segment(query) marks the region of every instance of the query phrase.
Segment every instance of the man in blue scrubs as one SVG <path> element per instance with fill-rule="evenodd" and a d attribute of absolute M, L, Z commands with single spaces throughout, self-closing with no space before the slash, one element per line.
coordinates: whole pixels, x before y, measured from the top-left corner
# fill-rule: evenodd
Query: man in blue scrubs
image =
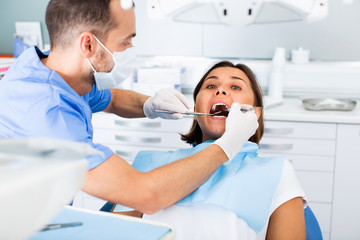
<path fill-rule="evenodd" d="M 160 116 L 154 111 L 158 109 L 185 112 L 189 107 L 184 96 L 174 91 L 159 91 L 153 98 L 130 91 L 110 88 L 127 76 L 126 59 L 131 57 L 132 39 L 136 35 L 134 9 L 122 9 L 119 0 L 50 0 L 46 14 L 46 23 L 50 34 L 51 50 L 48 56 L 35 47 L 24 52 L 11 67 L 4 78 L 0 82 L 0 137 L 11 138 L 42 137 L 58 138 L 87 143 L 93 147 L 103 152 L 104 156 L 88 157 L 89 173 L 83 190 L 99 198 L 131 207 L 145 213 L 150 214 L 171 205 L 190 193 L 202 183 L 220 166 L 228 159 L 232 158 L 258 127 L 255 112 L 241 113 L 239 105 L 233 106 L 227 120 L 226 133 L 217 141 L 204 150 L 194 155 L 145 173 L 139 172 L 104 145 L 92 143 L 93 131 L 91 120 L 92 113 L 102 111 L 116 114 L 122 117 L 132 118 L 141 117 L 165 117 L 169 115 Z M 250 126 L 245 130 L 235 128 L 241 123 Z M 170 118 L 180 118 L 180 114 L 172 114 Z"/>

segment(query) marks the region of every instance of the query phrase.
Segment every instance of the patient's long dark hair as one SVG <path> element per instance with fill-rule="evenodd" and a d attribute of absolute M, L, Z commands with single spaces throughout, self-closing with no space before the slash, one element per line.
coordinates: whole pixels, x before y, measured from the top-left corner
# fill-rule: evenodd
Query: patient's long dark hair
<path fill-rule="evenodd" d="M 236 68 L 242 71 L 246 74 L 250 81 L 252 89 L 254 93 L 254 106 L 261 107 L 263 110 L 263 102 L 262 97 L 263 95 L 261 89 L 253 72 L 250 68 L 243 64 L 238 64 L 234 65 L 234 64 L 228 61 L 222 61 L 217 63 L 209 69 L 201 79 L 195 88 L 193 95 L 194 103 L 196 103 L 196 98 L 205 80 L 211 71 L 217 68 L 224 67 L 229 67 Z M 189 133 L 185 134 L 181 134 L 181 139 L 187 143 L 192 144 L 200 144 L 202 141 L 202 131 L 197 121 L 194 119 L 192 126 Z M 261 110 L 261 114 L 258 120 L 259 126 L 257 130 L 254 135 L 249 138 L 249 141 L 253 142 L 258 144 L 263 136 L 264 130 L 264 123 L 262 111 Z"/>

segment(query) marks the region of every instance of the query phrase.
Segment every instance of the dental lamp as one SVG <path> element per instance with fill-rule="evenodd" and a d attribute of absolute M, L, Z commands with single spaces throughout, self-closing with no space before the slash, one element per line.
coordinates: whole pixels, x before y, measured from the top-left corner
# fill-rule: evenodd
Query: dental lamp
<path fill-rule="evenodd" d="M 296 21 L 301 21 L 312 22 L 320 20 L 326 17 L 328 13 L 328 0 L 147 0 L 148 14 L 150 18 L 169 18 L 174 21 L 185 22 L 213 24 L 220 24 L 230 26 L 246 26 L 251 24 L 268 23 Z M 275 9 L 277 14 L 273 14 Z"/>
<path fill-rule="evenodd" d="M 120 0 L 120 4 L 121 6 L 124 10 L 128 10 L 133 7 L 134 4 L 132 0 Z"/>

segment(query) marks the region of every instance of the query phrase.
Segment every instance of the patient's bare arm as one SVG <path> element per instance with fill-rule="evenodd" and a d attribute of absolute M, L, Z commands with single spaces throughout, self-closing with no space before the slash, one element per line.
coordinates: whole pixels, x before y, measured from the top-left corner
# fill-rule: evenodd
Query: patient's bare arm
<path fill-rule="evenodd" d="M 303 199 L 299 197 L 290 200 L 286 202 L 276 209 L 271 216 L 269 222 L 266 239 L 269 240 L 275 239 L 278 240 L 286 240 L 290 239 L 297 240 L 306 240 L 306 230 L 304 212 L 303 203 Z"/>

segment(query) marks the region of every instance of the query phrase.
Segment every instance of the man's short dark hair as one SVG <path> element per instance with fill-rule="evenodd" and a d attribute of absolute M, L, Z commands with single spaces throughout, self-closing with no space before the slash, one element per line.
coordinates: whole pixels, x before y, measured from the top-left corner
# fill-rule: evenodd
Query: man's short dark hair
<path fill-rule="evenodd" d="M 48 30 L 50 39 L 51 49 L 58 47 L 65 47 L 71 44 L 76 37 L 82 32 L 87 31 L 91 32 L 97 36 L 101 40 L 106 39 L 108 32 L 117 26 L 117 25 L 111 14 L 110 7 L 110 0 L 51 0 L 47 6 L 46 15 L 46 23 Z"/>

